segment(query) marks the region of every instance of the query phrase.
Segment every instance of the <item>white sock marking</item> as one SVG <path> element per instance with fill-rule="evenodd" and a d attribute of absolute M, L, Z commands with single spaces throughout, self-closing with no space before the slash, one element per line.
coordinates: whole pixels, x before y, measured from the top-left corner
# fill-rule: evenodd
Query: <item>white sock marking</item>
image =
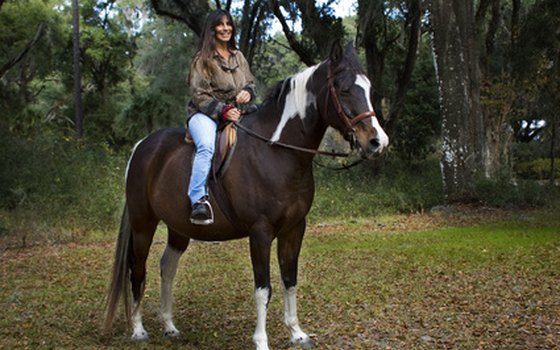
<path fill-rule="evenodd" d="M 161 260 L 160 266 L 161 270 L 161 289 L 160 312 L 160 316 L 164 326 L 164 335 L 168 337 L 177 337 L 180 333 L 175 326 L 173 322 L 172 308 L 173 304 L 172 288 L 177 269 L 179 259 L 183 253 L 176 250 L 167 245 Z"/>
<path fill-rule="evenodd" d="M 269 350 L 266 329 L 267 306 L 269 299 L 269 294 L 270 292 L 268 288 L 260 288 L 255 291 L 255 300 L 257 312 L 257 323 L 255 331 L 253 338 L 257 350 Z"/>
<path fill-rule="evenodd" d="M 133 332 L 131 339 L 135 341 L 143 341 L 148 339 L 148 334 L 143 325 L 142 320 L 141 307 L 137 304 L 135 302 L 134 308 L 133 308 L 135 311 L 132 316 Z"/>
<path fill-rule="evenodd" d="M 284 320 L 285 324 L 289 329 L 291 333 L 291 343 L 296 344 L 302 344 L 309 341 L 309 336 L 300 328 L 299 321 L 297 315 L 297 289 L 295 286 L 288 289 L 284 289 Z"/>

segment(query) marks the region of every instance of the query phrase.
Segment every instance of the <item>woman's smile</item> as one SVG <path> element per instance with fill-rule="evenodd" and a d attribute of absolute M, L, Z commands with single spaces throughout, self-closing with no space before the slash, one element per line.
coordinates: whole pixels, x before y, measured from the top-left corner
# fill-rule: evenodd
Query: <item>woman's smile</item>
<path fill-rule="evenodd" d="M 216 24 L 215 31 L 216 39 L 222 42 L 229 42 L 231 38 L 232 34 L 233 27 L 232 25 L 228 20 L 226 16 L 225 15 L 217 26 Z"/>

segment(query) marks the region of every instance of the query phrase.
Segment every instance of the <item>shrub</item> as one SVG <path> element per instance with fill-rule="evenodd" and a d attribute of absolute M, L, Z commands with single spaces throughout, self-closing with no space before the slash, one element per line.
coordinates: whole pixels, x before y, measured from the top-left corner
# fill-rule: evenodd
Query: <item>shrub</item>
<path fill-rule="evenodd" d="M 519 162 L 514 165 L 514 170 L 516 174 L 520 177 L 524 179 L 544 180 L 550 178 L 550 159 L 541 158 L 531 160 Z M 560 179 L 560 158 L 556 158 L 555 161 L 556 167 L 555 178 Z"/>
<path fill-rule="evenodd" d="M 123 197 L 123 176 L 125 159 L 103 144 L 52 135 L 38 135 L 34 138 L 21 139 L 3 130 L 0 140 L 0 161 L 3 165 L 0 171 L 0 210 L 11 214 L 12 223 L 2 225 L 13 231 L 30 231 L 35 225 L 40 230 L 70 230 L 77 229 L 78 231 L 104 229 L 115 224 Z M 24 218 L 23 222 L 14 218 Z"/>
<path fill-rule="evenodd" d="M 557 206 L 560 196 L 560 189 L 556 186 L 548 184 L 542 184 L 534 180 L 520 180 L 512 181 L 508 174 L 503 174 L 493 179 L 482 179 L 477 182 L 476 187 L 478 197 L 483 203 L 493 206 L 511 208 L 544 207 L 552 207 Z"/>
<path fill-rule="evenodd" d="M 430 160 L 417 164 L 407 165 L 401 160 L 388 161 L 380 175 L 375 174 L 370 164 L 364 163 L 348 170 L 336 171 L 318 167 L 315 168 L 316 188 L 316 194 L 310 217 L 311 221 L 318 221 L 328 219 L 341 219 L 364 218 L 398 212 L 410 213 L 422 211 L 442 202 L 443 198 L 439 168 L 436 160 Z"/>

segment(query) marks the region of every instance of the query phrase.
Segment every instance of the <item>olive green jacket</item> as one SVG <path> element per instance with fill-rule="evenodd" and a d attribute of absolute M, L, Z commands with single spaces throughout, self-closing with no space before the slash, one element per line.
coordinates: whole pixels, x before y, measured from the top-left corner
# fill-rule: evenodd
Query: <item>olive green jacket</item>
<path fill-rule="evenodd" d="M 191 116 L 197 112 L 201 112 L 219 121 L 222 116 L 222 112 L 227 105 L 233 103 L 237 94 L 242 90 L 247 90 L 251 95 L 251 101 L 253 101 L 256 95 L 255 80 L 250 70 L 249 65 L 243 54 L 238 50 L 233 50 L 228 60 L 217 53 L 213 57 L 209 73 L 204 69 L 202 60 L 198 54 L 196 54 L 191 64 L 189 78 L 189 83 L 192 95 L 192 99 L 188 106 L 188 115 Z"/>

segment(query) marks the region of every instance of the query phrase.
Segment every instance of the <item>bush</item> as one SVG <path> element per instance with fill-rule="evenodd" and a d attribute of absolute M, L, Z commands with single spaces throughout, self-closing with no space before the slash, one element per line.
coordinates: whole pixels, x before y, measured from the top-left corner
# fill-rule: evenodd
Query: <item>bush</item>
<path fill-rule="evenodd" d="M 550 178 L 550 168 L 551 164 L 550 159 L 543 158 L 540 158 L 527 161 L 519 162 L 514 165 L 514 170 L 516 174 L 523 179 L 546 180 Z M 560 180 L 560 158 L 556 158 L 555 161 L 556 167 L 555 178 Z"/>
<path fill-rule="evenodd" d="M 33 226 L 39 230 L 58 231 L 77 230 L 81 232 L 90 230 L 103 229 L 114 226 L 123 198 L 123 176 L 125 160 L 105 145 L 53 135 L 42 134 L 30 139 L 21 139 L 3 130 L 0 140 L 0 161 L 3 166 L 0 170 L 0 210 L 10 214 L 11 222 L 0 226 L 7 226 L 9 230 L 29 233 Z"/>
<path fill-rule="evenodd" d="M 310 221 L 315 222 L 327 219 L 341 219 L 364 218 L 397 212 L 406 213 L 423 211 L 443 202 L 443 197 L 439 167 L 436 160 L 431 160 L 409 166 L 398 160 L 392 160 L 387 162 L 381 175 L 375 175 L 371 165 L 366 163 L 348 170 L 336 171 L 318 167 L 315 168 L 316 192 L 314 203 L 310 215 Z"/>
<path fill-rule="evenodd" d="M 477 196 L 484 204 L 492 206 L 510 208 L 550 207 L 558 206 L 560 197 L 560 189 L 556 186 L 551 185 L 547 182 L 546 184 L 542 184 L 534 180 L 520 180 L 512 181 L 510 175 L 503 174 L 493 179 L 483 179 L 478 181 L 476 187 Z"/>

